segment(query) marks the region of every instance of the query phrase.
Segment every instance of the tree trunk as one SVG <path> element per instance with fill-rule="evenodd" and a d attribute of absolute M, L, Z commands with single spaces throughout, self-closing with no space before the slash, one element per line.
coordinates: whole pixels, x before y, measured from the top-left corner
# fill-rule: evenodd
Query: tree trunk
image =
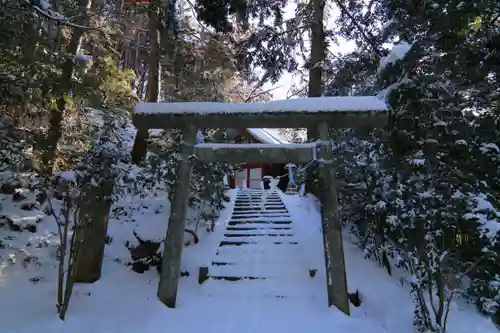
<path fill-rule="evenodd" d="M 54 90 L 54 95 L 57 99 L 57 103 L 56 107 L 52 109 L 50 113 L 49 126 L 45 150 L 44 154 L 42 156 L 43 167 L 46 173 L 50 175 L 53 171 L 53 166 L 57 151 L 57 146 L 62 134 L 62 122 L 67 104 L 67 100 L 72 84 L 72 78 L 74 67 L 73 57 L 79 50 L 84 32 L 83 29 L 77 28 L 73 28 L 73 33 L 69 44 L 66 51 L 67 55 L 67 58 L 64 62 L 60 79 Z M 80 5 L 88 10 L 92 4 L 92 0 L 81 0 Z M 86 24 L 86 19 L 83 19 L 79 24 Z"/>
<path fill-rule="evenodd" d="M 165 8 L 164 17 L 165 22 L 163 22 L 165 27 L 160 36 L 160 43 L 162 51 L 164 55 L 162 62 L 163 96 L 170 101 L 174 100 L 178 95 L 180 80 L 179 69 L 180 71 L 182 65 L 178 50 L 179 44 L 178 34 L 176 26 L 176 0 L 167 0 Z"/>
<path fill-rule="evenodd" d="M 87 196 L 83 198 L 79 205 L 80 210 L 78 225 L 77 233 L 78 251 L 75 257 L 74 282 L 79 283 L 92 283 L 100 279 L 107 235 L 108 220 L 112 202 L 110 199 L 114 188 L 111 181 L 102 180 L 105 185 L 97 187 L 91 187 Z"/>
<path fill-rule="evenodd" d="M 159 9 L 156 4 L 152 4 L 149 13 L 149 29 L 151 49 L 149 60 L 148 84 L 147 97 L 147 102 L 158 102 L 159 86 L 159 73 L 160 67 L 159 62 L 160 58 L 159 47 L 159 33 L 158 29 L 159 25 Z M 138 128 L 131 154 L 132 160 L 136 163 L 140 163 L 145 158 L 147 151 L 147 142 L 149 137 L 149 133 L 147 129 Z"/>
<path fill-rule="evenodd" d="M 312 0 L 313 8 L 313 21 L 311 25 L 311 60 L 309 73 L 308 94 L 309 97 L 320 97 L 323 93 L 322 77 L 323 69 L 323 64 L 325 57 L 325 45 L 324 26 L 323 22 L 324 18 L 324 12 L 325 0 Z M 317 128 L 314 128 L 313 132 L 317 139 Z"/>
<path fill-rule="evenodd" d="M 323 19 L 324 19 L 324 14 L 325 0 L 311 0 L 313 11 L 313 20 L 311 24 L 311 54 L 309 74 L 308 93 L 308 97 L 321 97 L 323 93 L 322 77 L 323 71 L 323 65 L 325 58 L 325 39 Z M 317 177 L 317 171 L 313 168 L 308 171 L 306 179 L 306 191 L 309 193 L 318 194 Z M 313 141 L 318 139 L 317 128 L 313 127 L 307 129 L 307 137 L 308 141 Z"/>

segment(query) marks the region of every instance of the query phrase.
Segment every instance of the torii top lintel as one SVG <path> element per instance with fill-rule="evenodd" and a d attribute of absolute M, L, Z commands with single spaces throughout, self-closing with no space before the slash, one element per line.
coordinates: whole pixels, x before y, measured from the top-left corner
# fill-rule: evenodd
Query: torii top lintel
<path fill-rule="evenodd" d="M 263 128 L 303 128 L 315 125 L 320 122 L 325 122 L 332 128 L 373 128 L 386 126 L 388 117 L 388 107 L 384 101 L 374 96 L 344 96 L 342 97 L 322 97 L 293 99 L 278 101 L 245 103 L 225 102 L 178 102 L 156 103 L 139 103 L 135 106 L 133 120 L 134 124 L 137 128 L 150 129 L 182 128 L 188 125 L 200 128 L 244 128 L 248 127 Z"/>

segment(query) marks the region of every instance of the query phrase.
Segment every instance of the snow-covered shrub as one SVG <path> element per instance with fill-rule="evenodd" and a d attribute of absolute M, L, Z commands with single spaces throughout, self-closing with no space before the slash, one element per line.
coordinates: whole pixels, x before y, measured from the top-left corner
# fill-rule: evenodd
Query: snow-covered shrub
<path fill-rule="evenodd" d="M 164 180 L 169 191 L 169 197 L 171 198 L 174 188 L 173 186 L 176 175 L 175 173 L 177 164 L 180 157 L 180 144 L 183 136 L 178 132 L 172 130 L 170 133 L 155 137 L 152 140 L 150 151 L 147 161 L 147 165 L 151 172 L 142 175 L 144 182 L 148 184 L 153 184 L 158 181 Z M 219 210 L 223 207 L 221 203 L 224 196 L 224 187 L 223 178 L 226 173 L 231 171 L 229 166 L 218 163 L 200 163 L 194 159 L 194 166 L 191 181 L 191 191 L 189 205 L 192 207 L 197 204 L 204 202 L 213 208 L 213 213 Z M 205 133 L 204 140 L 207 142 L 225 142 L 224 135 L 215 130 Z"/>
<path fill-rule="evenodd" d="M 161 263 L 161 255 L 160 251 L 161 241 L 149 240 L 143 240 L 138 234 L 134 232 L 134 237 L 136 238 L 137 244 L 133 244 L 128 242 L 124 245 L 129 249 L 131 256 L 131 260 L 128 264 L 132 270 L 138 273 L 142 273 L 146 271 L 151 267 L 154 267 L 158 269 Z"/>
<path fill-rule="evenodd" d="M 500 217 L 498 207 L 499 156 L 493 133 L 497 128 L 498 121 L 486 114 L 472 118 L 461 112 L 460 101 L 451 101 L 431 85 L 426 88 L 425 96 L 415 96 L 417 87 L 422 90 L 426 83 L 407 82 L 394 89 L 391 99 L 398 100 L 411 96 L 412 102 L 399 107 L 398 125 L 389 131 L 381 131 L 371 136 L 336 131 L 332 137 L 337 147 L 334 157 L 337 161 L 339 178 L 347 184 L 340 193 L 341 212 L 344 222 L 348 224 L 368 256 L 376 258 L 391 274 L 394 266 L 405 268 L 411 276 L 419 276 L 422 280 L 408 280 L 416 302 L 416 321 L 422 329 L 440 330 L 444 328 L 444 317 L 438 307 L 435 314 L 428 295 L 429 287 L 434 298 L 438 295 L 459 295 L 477 303 L 479 309 L 491 316 L 498 316 L 498 299 L 495 280 L 498 268 Z M 444 271 L 438 264 L 444 255 L 447 259 Z M 448 278 L 455 280 L 452 287 L 441 282 Z"/>
<path fill-rule="evenodd" d="M 56 221 L 59 238 L 59 256 L 57 308 L 60 317 L 63 321 L 70 302 L 74 282 L 93 282 L 100 277 L 106 237 L 106 228 L 111 205 L 120 188 L 114 186 L 121 174 L 118 165 L 122 157 L 126 154 L 123 150 L 122 137 L 117 129 L 120 128 L 118 118 L 114 115 L 103 115 L 102 123 L 91 117 L 85 118 L 88 122 L 84 128 L 87 135 L 80 137 L 80 141 L 71 141 L 73 149 L 67 146 L 62 159 L 73 169 L 57 173 L 55 178 L 51 179 L 49 174 L 38 184 L 40 191 L 44 191 L 47 202 L 47 214 L 53 217 Z M 82 151 L 74 149 L 78 145 L 89 148 Z M 96 110 L 86 110 L 96 116 Z M 78 138 L 75 134 L 70 138 Z"/>
<path fill-rule="evenodd" d="M 146 159 L 142 165 L 128 165 L 129 170 L 121 181 L 125 184 L 130 184 L 128 195 L 132 196 L 138 195 L 137 201 L 141 201 L 151 195 L 162 195 L 167 194 L 168 199 L 172 200 L 178 162 L 180 157 L 180 144 L 183 136 L 177 131 L 173 130 L 168 132 L 152 132 L 148 152 Z M 188 205 L 188 213 L 185 232 L 185 238 L 191 243 L 197 243 L 197 235 L 201 226 L 212 232 L 214 227 L 213 221 L 219 216 L 219 210 L 223 208 L 222 201 L 224 197 L 224 189 L 223 178 L 225 173 L 229 171 L 229 167 L 216 163 L 204 164 L 193 160 L 194 168 L 190 184 L 191 190 Z M 160 262 L 164 232 L 163 230 L 159 235 L 148 233 L 142 233 L 136 229 L 137 233 L 125 244 L 131 254 L 126 264 L 139 273 L 143 272 L 151 267 L 158 267 Z M 223 133 L 207 132 L 204 136 L 204 140 L 221 142 L 225 140 Z M 122 210 L 130 210 L 132 207 L 123 207 Z M 162 214 L 170 214 L 162 210 Z"/>

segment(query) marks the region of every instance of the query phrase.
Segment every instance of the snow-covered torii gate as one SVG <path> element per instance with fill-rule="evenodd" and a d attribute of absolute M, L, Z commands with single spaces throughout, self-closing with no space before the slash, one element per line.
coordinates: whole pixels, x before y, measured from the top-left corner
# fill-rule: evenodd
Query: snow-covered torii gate
<path fill-rule="evenodd" d="M 372 128 L 385 126 L 387 122 L 387 107 L 385 102 L 373 96 L 360 96 L 358 97 L 330 97 L 308 98 L 279 101 L 248 103 L 208 102 L 138 103 L 134 109 L 133 122 L 137 129 L 163 129 L 176 128 L 182 130 L 181 157 L 178 168 L 161 266 L 161 274 L 158 289 L 158 298 L 168 307 L 175 308 L 180 269 L 184 230 L 187 210 L 192 168 L 191 155 L 204 162 L 239 163 L 243 162 L 290 163 L 306 163 L 315 159 L 325 162 L 329 161 L 332 154 L 328 128 Z M 335 182 L 335 171 L 331 163 L 323 163 L 319 174 L 322 187 L 322 220 L 328 301 L 329 306 L 334 305 L 346 314 L 350 313 L 337 193 Z M 196 143 L 197 128 L 309 128 L 317 126 L 320 140 L 316 143 L 296 144 L 214 144 Z"/>

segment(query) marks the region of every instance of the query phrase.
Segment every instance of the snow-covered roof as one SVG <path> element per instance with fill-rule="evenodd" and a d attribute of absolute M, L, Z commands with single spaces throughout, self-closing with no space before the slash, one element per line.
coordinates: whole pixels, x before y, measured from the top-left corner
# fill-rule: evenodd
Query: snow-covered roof
<path fill-rule="evenodd" d="M 247 128 L 247 131 L 255 138 L 263 143 L 270 144 L 289 144 L 290 142 L 283 137 L 283 136 L 279 134 L 277 130 L 273 129 L 263 128 Z"/>
<path fill-rule="evenodd" d="M 138 103 L 135 107 L 134 113 L 139 114 L 217 114 L 230 113 L 234 114 L 249 113 L 301 112 L 354 112 L 377 111 L 387 111 L 388 107 L 384 101 L 376 96 L 335 96 L 333 97 L 313 97 L 261 102 L 242 103 L 238 102 L 179 102 L 157 103 Z"/>

